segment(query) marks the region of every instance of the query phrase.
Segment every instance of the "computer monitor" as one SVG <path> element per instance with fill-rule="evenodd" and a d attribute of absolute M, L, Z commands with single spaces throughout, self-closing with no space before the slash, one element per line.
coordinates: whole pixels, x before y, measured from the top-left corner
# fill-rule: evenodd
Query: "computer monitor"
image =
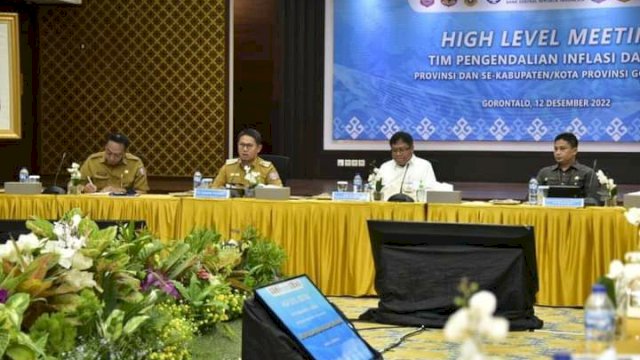
<path fill-rule="evenodd" d="M 496 314 L 509 319 L 512 330 L 541 328 L 542 322 L 534 314 L 533 306 L 538 288 L 538 280 L 533 227 L 511 226 L 369 220 L 368 225 L 375 268 L 375 287 L 380 299 L 378 309 L 372 309 L 361 315 L 361 319 L 401 325 L 436 327 L 443 327 L 449 315 L 456 310 L 453 299 L 460 295 L 457 287 L 463 277 L 478 283 L 481 289 L 492 291 L 498 300 Z"/>
<path fill-rule="evenodd" d="M 366 360 L 379 358 L 352 326 L 328 301 L 307 276 L 302 275 L 260 288 L 255 290 L 255 297 L 281 325 L 312 358 L 318 360 L 341 359 Z"/>

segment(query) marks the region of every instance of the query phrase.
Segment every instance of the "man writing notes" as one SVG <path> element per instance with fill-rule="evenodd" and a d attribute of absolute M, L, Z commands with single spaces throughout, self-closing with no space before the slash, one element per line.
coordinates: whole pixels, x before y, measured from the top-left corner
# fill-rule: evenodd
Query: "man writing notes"
<path fill-rule="evenodd" d="M 82 165 L 80 169 L 82 179 L 84 180 L 84 187 L 83 192 L 88 193 L 99 192 L 131 192 L 132 190 L 138 193 L 145 193 L 149 191 L 146 171 L 141 159 L 127 152 L 129 144 L 129 139 L 125 136 L 121 134 L 109 134 L 104 151 L 90 155 Z"/>
<path fill-rule="evenodd" d="M 392 155 L 392 159 L 381 165 L 379 173 L 382 179 L 383 186 L 383 192 L 386 199 L 395 194 L 402 193 L 415 198 L 415 192 L 421 184 L 427 189 L 434 190 L 452 190 L 451 186 L 447 184 L 442 184 L 437 181 L 432 166 L 430 162 L 414 155 L 414 142 L 412 137 L 409 133 L 403 132 L 397 132 L 389 140 Z"/>
<path fill-rule="evenodd" d="M 255 178 L 256 183 L 263 184 L 282 186 L 282 182 L 277 171 L 272 163 L 259 158 L 258 155 L 262 148 L 262 140 L 261 135 L 256 129 L 245 129 L 240 132 L 237 138 L 237 149 L 239 157 L 227 160 L 220 170 L 212 185 L 215 188 L 223 187 L 227 185 L 247 187 L 251 184 L 250 179 Z"/>
<path fill-rule="evenodd" d="M 578 139 L 573 133 L 561 133 L 554 138 L 554 149 L 553 153 L 556 164 L 541 169 L 538 173 L 537 178 L 538 184 L 543 185 L 567 185 L 576 186 L 582 189 L 585 195 L 585 203 L 590 204 L 598 204 L 598 193 L 599 183 L 595 176 L 594 170 L 577 162 L 576 158 L 578 151 Z"/>

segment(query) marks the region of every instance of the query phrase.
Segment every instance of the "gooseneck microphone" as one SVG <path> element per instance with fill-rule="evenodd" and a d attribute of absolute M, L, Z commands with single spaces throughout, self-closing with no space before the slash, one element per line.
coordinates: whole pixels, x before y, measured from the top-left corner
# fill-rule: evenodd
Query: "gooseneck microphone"
<path fill-rule="evenodd" d="M 405 168 L 401 182 L 400 188 L 400 192 L 389 197 L 388 200 L 390 202 L 414 202 L 414 199 L 409 196 L 408 195 L 403 193 L 403 188 L 406 175 L 408 168 L 411 164 L 409 162 L 405 164 Z"/>
<path fill-rule="evenodd" d="M 66 194 L 66 190 L 61 187 L 57 186 L 57 182 L 59 174 L 61 170 L 65 159 L 67 154 L 64 152 L 58 166 L 54 179 L 53 185 L 47 188 L 42 192 L 45 194 Z"/>
<path fill-rule="evenodd" d="M 408 166 L 409 168 L 410 163 L 407 163 L 405 166 L 405 168 L 401 182 L 400 189 L 399 193 L 404 193 L 403 191 L 403 187 L 407 171 L 408 171 Z"/>

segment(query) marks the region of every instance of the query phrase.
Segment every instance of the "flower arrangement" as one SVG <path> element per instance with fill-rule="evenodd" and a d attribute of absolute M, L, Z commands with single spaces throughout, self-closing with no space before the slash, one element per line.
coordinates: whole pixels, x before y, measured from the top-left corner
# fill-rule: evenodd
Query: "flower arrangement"
<path fill-rule="evenodd" d="M 382 177 L 380 173 L 380 169 L 377 167 L 375 167 L 375 161 L 370 164 L 370 166 L 372 169 L 370 173 L 369 174 L 367 182 L 368 182 L 369 186 L 373 191 L 378 192 L 378 193 L 382 191 L 383 186 Z"/>
<path fill-rule="evenodd" d="M 495 311 L 497 302 L 495 296 L 489 291 L 479 291 L 478 285 L 463 278 L 459 287 L 462 296 L 456 297 L 453 302 L 460 308 L 447 319 L 444 329 L 444 335 L 447 340 L 452 341 L 461 341 L 462 343 L 458 359 L 468 359 L 481 360 L 486 358 L 482 353 L 482 340 L 485 338 L 500 340 L 506 338 L 509 327 L 508 319 L 493 316 Z"/>
<path fill-rule="evenodd" d="M 214 329 L 222 322 L 239 317 L 245 298 L 254 287 L 271 281 L 280 276 L 280 268 L 285 257 L 283 250 L 260 236 L 255 229 L 250 228 L 241 233 L 239 239 L 226 241 L 213 230 L 196 230 L 183 240 L 166 245 L 144 231 L 136 231 L 132 225 L 99 229 L 95 222 L 75 209 L 54 223 L 39 219 L 27 221 L 27 227 L 33 232 L 0 245 L 0 357 L 6 356 L 10 358 L 85 359 L 115 358 L 120 359 L 190 359 L 188 343 L 198 334 Z"/>
<path fill-rule="evenodd" d="M 256 171 L 252 171 L 250 166 L 245 164 L 244 168 L 245 174 L 245 180 L 247 180 L 249 184 L 248 188 L 254 188 L 259 184 L 261 183 L 260 174 L 260 173 Z"/>
<path fill-rule="evenodd" d="M 632 286 L 634 281 L 640 280 L 640 252 L 628 252 L 625 256 L 625 263 L 618 259 L 613 260 L 610 264 L 608 273 L 604 276 L 598 279 L 598 283 L 604 284 L 611 300 L 616 307 L 618 320 L 627 315 L 628 311 L 638 313 L 635 315 L 640 315 L 640 309 L 628 309 L 628 297 L 632 294 L 627 290 Z M 637 227 L 640 226 L 640 208 L 631 208 L 625 212 L 625 217 L 630 224 Z"/>
<path fill-rule="evenodd" d="M 70 175 L 70 180 L 71 184 L 75 186 L 79 185 L 81 178 L 80 166 L 77 162 L 73 162 L 70 168 L 67 168 L 67 170 Z"/>
<path fill-rule="evenodd" d="M 608 200 L 613 200 L 616 198 L 618 189 L 613 179 L 606 176 L 602 170 L 598 170 L 596 174 L 598 180 L 606 194 Z"/>

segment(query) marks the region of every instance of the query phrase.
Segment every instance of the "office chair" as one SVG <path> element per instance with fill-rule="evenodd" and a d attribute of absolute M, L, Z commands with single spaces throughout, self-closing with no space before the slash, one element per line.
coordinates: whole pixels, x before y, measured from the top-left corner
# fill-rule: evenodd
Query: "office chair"
<path fill-rule="evenodd" d="M 272 163 L 278 172 L 279 175 L 282 182 L 283 186 L 286 186 L 286 183 L 289 176 L 289 167 L 290 159 L 288 156 L 268 154 L 260 154 L 259 157 L 263 159 Z"/>

